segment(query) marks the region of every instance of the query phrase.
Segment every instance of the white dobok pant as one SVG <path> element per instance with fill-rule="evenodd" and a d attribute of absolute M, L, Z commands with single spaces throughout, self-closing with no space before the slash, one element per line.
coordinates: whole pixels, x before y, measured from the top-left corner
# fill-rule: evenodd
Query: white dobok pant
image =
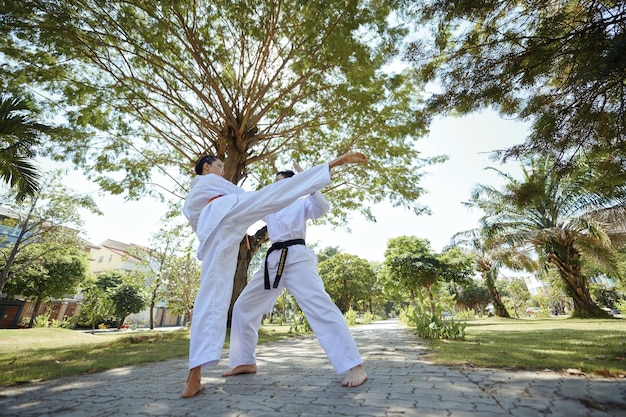
<path fill-rule="evenodd" d="M 257 363 L 255 350 L 258 339 L 258 331 L 264 314 L 271 310 L 283 288 L 287 289 L 295 298 L 337 374 L 341 374 L 362 363 L 361 357 L 344 317 L 326 292 L 323 283 L 317 271 L 317 256 L 305 245 L 295 245 L 289 247 L 283 272 L 278 288 L 264 289 L 264 263 L 255 273 L 234 305 L 231 328 L 229 362 L 231 367 Z M 281 252 L 277 249 L 268 256 L 268 268 L 270 281 L 273 285 Z"/>

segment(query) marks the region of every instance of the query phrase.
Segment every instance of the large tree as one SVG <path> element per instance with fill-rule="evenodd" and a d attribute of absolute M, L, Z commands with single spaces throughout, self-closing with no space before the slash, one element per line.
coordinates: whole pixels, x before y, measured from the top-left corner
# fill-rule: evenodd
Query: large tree
<path fill-rule="evenodd" d="M 4 80 L 20 80 L 48 93 L 49 106 L 62 105 L 67 123 L 76 128 L 62 154 L 85 168 L 104 189 L 134 198 L 155 189 L 152 184 L 183 197 L 193 163 L 200 154 L 214 153 L 224 161 L 226 179 L 253 188 L 267 181 L 276 168 L 296 159 L 306 167 L 350 149 L 358 149 L 370 156 L 369 166 L 337 171 L 342 179 L 326 192 L 335 203 L 332 210 L 336 224 L 346 220 L 347 211 L 358 209 L 371 219 L 370 204 L 385 200 L 423 211 L 415 202 L 423 191 L 419 186 L 423 166 L 442 158 L 421 158 L 414 145 L 417 138 L 424 134 L 429 119 L 421 112 L 421 85 L 412 70 L 392 71 L 407 29 L 394 15 L 404 4 L 404 0 L 362 1 L 292 1 L 232 2 L 201 0 L 152 1 L 34 0 L 25 3 L 3 2 L 1 49 L 11 64 L 0 68 L 12 75 Z M 235 288 L 235 297 L 245 281 L 247 264 L 266 236 L 262 232 L 250 240 L 252 248 L 242 247 Z"/>
<path fill-rule="evenodd" d="M 481 221 L 490 238 L 490 245 L 499 246 L 501 250 L 510 251 L 519 263 L 539 269 L 542 262 L 552 264 L 559 272 L 560 277 L 574 303 L 574 315 L 580 317 L 602 317 L 607 316 L 593 301 L 589 292 L 588 277 L 583 274 L 584 259 L 593 260 L 608 273 L 618 273 L 616 243 L 624 240 L 625 200 L 608 198 L 589 189 L 589 179 L 595 175 L 582 160 L 578 160 L 577 168 L 568 175 L 561 175 L 554 167 L 554 159 L 546 157 L 529 160 L 522 168 L 522 179 L 515 179 L 511 175 L 499 172 L 508 182 L 500 189 L 485 185 L 478 185 L 472 195 L 471 204 L 484 212 Z"/>
<path fill-rule="evenodd" d="M 626 179 L 626 83 L 626 3 L 622 1 L 602 0 L 477 1 L 473 0 L 448 1 L 422 0 L 413 3 L 410 13 L 415 21 L 432 30 L 429 42 L 424 37 L 414 43 L 408 54 L 427 80 L 437 81 L 441 89 L 430 101 L 431 108 L 444 113 L 455 111 L 464 114 L 485 108 L 493 108 L 507 117 L 515 117 L 532 122 L 532 130 L 526 142 L 503 153 L 504 157 L 524 155 L 530 151 L 555 155 L 565 162 L 578 150 L 586 151 L 606 174 L 595 178 L 606 193 L 614 192 L 611 183 L 623 183 Z"/>

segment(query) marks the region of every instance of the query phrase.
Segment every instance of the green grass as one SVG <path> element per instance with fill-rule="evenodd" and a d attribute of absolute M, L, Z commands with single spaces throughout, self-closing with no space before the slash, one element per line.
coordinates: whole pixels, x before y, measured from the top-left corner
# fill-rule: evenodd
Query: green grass
<path fill-rule="evenodd" d="M 78 331 L 56 328 L 39 328 L 36 329 L 0 330 L 0 386 L 46 380 L 68 376 L 99 372 L 110 369 L 178 358 L 188 357 L 189 341 L 189 330 L 161 331 L 113 332 L 91 334 Z M 259 335 L 259 343 L 265 343 L 294 336 L 289 330 L 289 326 L 263 326 Z"/>
<path fill-rule="evenodd" d="M 425 359 L 441 365 L 487 367 L 517 370 L 521 369 L 562 371 L 569 368 L 605 376 L 626 376 L 626 319 L 590 320 L 551 318 L 529 319 L 510 319 L 491 318 L 467 320 L 466 341 L 426 340 L 432 350 Z M 110 332 L 92 334 L 63 329 L 44 328 L 40 329 L 0 330 L 0 386 L 10 385 L 103 371 L 109 369 L 177 358 L 184 358 L 188 356 L 189 332 L 185 330 L 169 331 Z M 259 342 L 266 343 L 294 336 L 289 326 L 270 326 L 261 327 Z"/>
<path fill-rule="evenodd" d="M 559 372 L 568 369 L 576 369 L 583 372 L 607 376 L 626 376 L 626 319 L 591 320 L 556 318 L 516 319 L 489 318 L 468 320 L 466 330 L 466 339 L 462 341 L 431 340 L 426 342 L 433 351 L 425 357 L 437 364 L 453 366 L 469 366 L 499 368 L 515 370 L 541 370 L 548 369 Z"/>

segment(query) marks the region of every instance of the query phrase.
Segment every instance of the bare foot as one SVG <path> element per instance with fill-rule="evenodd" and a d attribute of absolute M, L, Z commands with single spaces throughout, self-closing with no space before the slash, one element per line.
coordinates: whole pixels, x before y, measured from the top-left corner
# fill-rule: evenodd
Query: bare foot
<path fill-rule="evenodd" d="M 336 159 L 329 163 L 329 168 L 331 168 L 346 164 L 361 164 L 367 162 L 367 158 L 364 153 L 356 152 L 349 152 L 340 156 Z"/>
<path fill-rule="evenodd" d="M 201 367 L 197 367 L 190 370 L 186 385 L 182 395 L 183 398 L 190 398 L 195 396 L 205 388 L 201 381 Z"/>
<path fill-rule="evenodd" d="M 241 365 L 237 366 L 229 371 L 223 373 L 222 376 L 225 377 L 237 375 L 242 374 L 253 374 L 257 372 L 257 368 L 256 364 L 248 364 L 246 365 Z"/>
<path fill-rule="evenodd" d="M 364 383 L 367 379 L 367 375 L 362 365 L 358 365 L 357 367 L 351 368 L 348 374 L 342 383 L 342 386 L 349 387 L 354 387 L 359 386 Z"/>

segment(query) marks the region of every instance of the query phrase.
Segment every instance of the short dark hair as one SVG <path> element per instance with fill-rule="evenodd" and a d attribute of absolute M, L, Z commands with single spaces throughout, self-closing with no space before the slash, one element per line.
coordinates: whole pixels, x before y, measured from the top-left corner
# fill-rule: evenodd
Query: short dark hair
<path fill-rule="evenodd" d="M 219 160 L 219 158 L 213 155 L 205 155 L 201 157 L 200 157 L 196 163 L 195 166 L 195 171 L 197 175 L 202 175 L 204 163 L 208 163 L 210 165 L 217 160 Z"/>
<path fill-rule="evenodd" d="M 280 175 L 284 177 L 285 178 L 289 178 L 294 176 L 295 174 L 295 172 L 291 170 L 284 170 L 286 171 L 281 171 L 277 173 L 276 172 L 276 176 Z"/>

